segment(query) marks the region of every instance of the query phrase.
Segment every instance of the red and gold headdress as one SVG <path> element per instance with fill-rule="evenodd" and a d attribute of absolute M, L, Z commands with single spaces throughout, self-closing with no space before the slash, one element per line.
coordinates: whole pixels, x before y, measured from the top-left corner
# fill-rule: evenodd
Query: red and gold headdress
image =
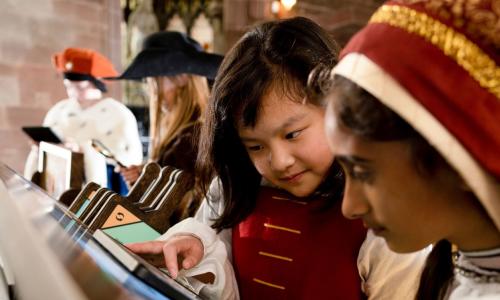
<path fill-rule="evenodd" d="M 500 230 L 500 0 L 462 0 L 458 1 L 442 0 L 400 0 L 388 2 L 376 11 L 365 28 L 355 35 L 341 54 L 342 60 L 334 70 L 335 74 L 341 75 L 360 85 L 401 116 L 426 138 L 464 178 L 476 194 Z"/>

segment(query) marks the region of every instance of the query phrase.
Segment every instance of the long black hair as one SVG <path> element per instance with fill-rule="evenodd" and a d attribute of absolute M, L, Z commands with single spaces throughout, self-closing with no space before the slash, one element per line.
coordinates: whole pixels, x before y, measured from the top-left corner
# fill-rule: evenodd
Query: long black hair
<path fill-rule="evenodd" d="M 313 99 L 306 96 L 306 88 L 309 73 L 320 63 L 330 66 L 336 64 L 338 56 L 338 47 L 325 30 L 307 18 L 297 17 L 291 19 L 267 22 L 257 26 L 245 34 L 226 55 L 216 77 L 201 134 L 197 163 L 197 172 L 200 177 L 199 192 L 205 195 L 214 176 L 218 176 L 222 184 L 225 208 L 222 214 L 215 222 L 213 227 L 219 230 L 232 227 L 249 215 L 254 208 L 261 178 L 251 161 L 238 135 L 237 125 L 254 126 L 260 109 L 262 96 L 271 88 L 297 101 L 307 101 L 316 105 L 321 105 Z"/>

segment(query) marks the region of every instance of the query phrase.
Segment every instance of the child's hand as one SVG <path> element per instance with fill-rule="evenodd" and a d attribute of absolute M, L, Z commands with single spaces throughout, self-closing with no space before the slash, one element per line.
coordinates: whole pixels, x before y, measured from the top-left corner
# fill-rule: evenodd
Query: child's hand
<path fill-rule="evenodd" d="M 142 171 L 143 165 L 132 165 L 126 168 L 119 168 L 119 171 L 123 177 L 123 178 L 129 186 L 132 186 L 137 180 Z"/>
<path fill-rule="evenodd" d="M 132 243 L 125 246 L 138 255 L 150 254 L 163 254 L 165 266 L 172 278 L 176 279 L 179 269 L 179 264 L 184 269 L 189 269 L 198 264 L 203 257 L 204 251 L 202 242 L 197 238 L 191 235 L 179 235 L 172 237 L 166 241 L 155 241 L 140 243 Z"/>

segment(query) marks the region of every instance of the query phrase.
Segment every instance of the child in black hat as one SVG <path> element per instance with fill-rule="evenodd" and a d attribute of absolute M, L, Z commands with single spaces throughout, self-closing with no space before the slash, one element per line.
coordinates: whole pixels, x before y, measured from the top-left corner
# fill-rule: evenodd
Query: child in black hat
<path fill-rule="evenodd" d="M 189 37 L 179 32 L 158 32 L 147 37 L 143 45 L 143 49 L 135 58 L 131 64 L 118 79 L 129 79 L 133 80 L 146 79 L 150 97 L 150 116 L 151 120 L 150 133 L 151 141 L 149 150 L 150 160 L 158 162 L 162 166 L 172 166 L 194 174 L 195 163 L 197 154 L 198 131 L 209 94 L 207 78 L 212 79 L 214 78 L 222 57 L 218 55 L 206 53 L 198 43 Z M 137 179 L 142 169 L 142 165 L 136 165 L 121 169 L 121 173 L 129 184 L 133 184 Z M 196 204 L 192 210 L 196 209 Z"/>

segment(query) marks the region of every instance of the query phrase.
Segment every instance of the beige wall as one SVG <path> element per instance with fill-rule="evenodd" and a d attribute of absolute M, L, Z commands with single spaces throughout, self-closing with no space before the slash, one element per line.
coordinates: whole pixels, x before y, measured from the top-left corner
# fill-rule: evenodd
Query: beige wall
<path fill-rule="evenodd" d="M 120 71 L 120 22 L 121 18 L 120 1 L 115 0 L 3 0 L 0 14 L 0 160 L 18 171 L 22 171 L 29 148 L 29 139 L 20 131 L 23 125 L 40 125 L 48 109 L 55 103 L 66 96 L 61 78 L 51 66 L 51 55 L 67 47 L 72 46 L 92 48 L 111 58 Z M 110 88 L 110 95 L 120 97 L 120 86 L 114 83 Z"/>

